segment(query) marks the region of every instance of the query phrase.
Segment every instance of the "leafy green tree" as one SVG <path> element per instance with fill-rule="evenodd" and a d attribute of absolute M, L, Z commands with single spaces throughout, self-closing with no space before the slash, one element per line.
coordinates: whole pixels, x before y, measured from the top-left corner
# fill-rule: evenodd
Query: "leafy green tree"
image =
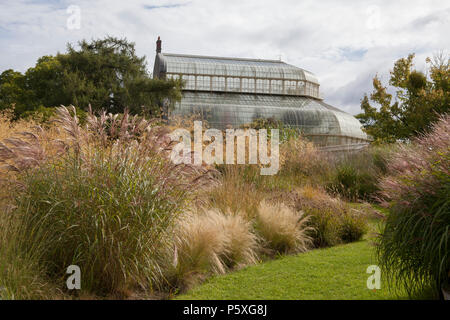
<path fill-rule="evenodd" d="M 29 68 L 25 73 L 26 85 L 32 92 L 32 99 L 29 109 L 34 110 L 43 106 L 47 107 L 56 106 L 63 104 L 70 104 L 70 101 L 66 95 L 61 90 L 65 81 L 63 68 L 60 62 L 56 57 L 50 56 L 44 56 L 39 58 L 35 66 L 36 67 Z"/>
<path fill-rule="evenodd" d="M 16 110 L 20 112 L 24 112 L 30 104 L 33 99 L 34 94 L 33 91 L 27 88 L 25 76 L 19 72 L 15 71 L 9 68 L 0 74 L 0 110 L 13 107 Z"/>
<path fill-rule="evenodd" d="M 378 76 L 374 76 L 373 83 L 374 90 L 369 97 L 365 95 L 361 102 L 362 113 L 356 116 L 361 122 L 364 128 L 376 141 L 389 142 L 394 142 L 398 140 L 405 140 L 427 131 L 440 114 L 449 113 L 449 78 L 450 74 L 449 59 L 440 54 L 432 60 L 427 57 L 428 69 L 428 76 L 419 71 L 413 69 L 414 54 L 410 54 L 407 58 L 397 60 L 391 73 L 389 84 L 395 88 L 395 98 L 388 92 L 388 88 L 382 84 Z M 377 105 L 372 105 L 371 101 Z"/>
<path fill-rule="evenodd" d="M 27 70 L 24 75 L 12 70 L 4 71 L 0 77 L 0 110 L 14 105 L 16 114 L 20 115 L 49 107 L 72 104 L 85 110 L 91 105 L 93 110 L 105 109 L 109 112 L 120 113 L 127 107 L 132 113 L 156 116 L 161 114 L 161 102 L 166 101 L 175 102 L 181 98 L 181 87 L 182 83 L 178 80 L 166 80 L 152 79 L 147 72 L 145 57 L 136 57 L 134 43 L 108 36 L 106 39 L 79 42 L 79 48 L 68 45 L 66 53 L 59 53 L 55 56 L 44 56 L 39 58 L 35 66 Z"/>

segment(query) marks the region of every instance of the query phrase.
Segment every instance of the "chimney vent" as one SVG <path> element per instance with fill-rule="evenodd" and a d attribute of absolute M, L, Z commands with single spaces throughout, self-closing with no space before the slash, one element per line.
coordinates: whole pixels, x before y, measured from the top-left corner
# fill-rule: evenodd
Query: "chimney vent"
<path fill-rule="evenodd" d="M 157 53 L 161 53 L 161 45 L 162 41 L 160 40 L 160 36 L 158 36 L 158 38 L 156 42 L 156 51 Z"/>

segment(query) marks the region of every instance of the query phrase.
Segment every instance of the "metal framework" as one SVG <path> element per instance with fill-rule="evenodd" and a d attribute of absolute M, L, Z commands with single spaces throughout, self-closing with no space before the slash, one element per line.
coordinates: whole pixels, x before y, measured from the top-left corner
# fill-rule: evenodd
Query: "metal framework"
<path fill-rule="evenodd" d="M 259 60 L 213 57 L 172 54 L 165 54 L 160 56 L 159 62 L 162 63 L 163 67 L 158 76 L 167 78 L 182 79 L 185 81 L 185 90 L 199 91 L 243 93 L 307 96 L 319 99 L 319 84 L 314 75 L 307 71 L 290 65 L 280 61 L 270 60 Z"/>
<path fill-rule="evenodd" d="M 182 79 L 185 84 L 181 101 L 176 103 L 172 115 L 189 116 L 196 113 L 203 119 L 207 120 L 211 127 L 222 129 L 228 127 L 238 127 L 261 118 L 274 118 L 282 121 L 285 125 L 301 129 L 312 141 L 321 146 L 332 146 L 345 145 L 351 147 L 367 143 L 368 139 L 366 134 L 361 129 L 361 124 L 353 116 L 323 102 L 319 93 L 319 83 L 317 79 L 312 73 L 300 68 L 275 60 L 245 59 L 161 53 L 161 42 L 158 38 L 153 75 L 156 78 L 165 78 Z"/>

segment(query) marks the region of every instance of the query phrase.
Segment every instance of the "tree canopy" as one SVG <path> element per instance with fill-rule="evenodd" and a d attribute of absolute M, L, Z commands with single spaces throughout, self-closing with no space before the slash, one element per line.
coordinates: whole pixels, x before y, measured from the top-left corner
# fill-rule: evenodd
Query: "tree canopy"
<path fill-rule="evenodd" d="M 357 115 L 367 133 L 371 135 L 376 141 L 385 142 L 394 142 L 400 140 L 407 140 L 414 136 L 426 132 L 434 121 L 438 120 L 439 114 L 449 113 L 449 90 L 450 80 L 449 59 L 442 54 L 436 55 L 433 59 L 427 58 L 427 75 L 413 68 L 414 54 L 410 54 L 407 58 L 403 58 L 396 61 L 390 75 L 389 85 L 395 87 L 395 95 L 389 94 L 387 86 L 383 85 L 378 76 L 374 76 L 373 83 L 374 90 L 369 96 L 365 95 L 361 102 L 361 108 L 364 112 Z"/>
<path fill-rule="evenodd" d="M 181 82 L 176 80 L 166 80 L 152 79 L 146 69 L 145 57 L 136 56 L 134 43 L 112 37 L 107 38 L 88 42 L 84 40 L 80 41 L 77 48 L 68 43 L 67 53 L 59 53 L 54 56 L 44 56 L 39 58 L 35 66 L 27 70 L 24 74 L 10 69 L 0 74 L 0 110 L 14 106 L 15 114 L 19 116 L 47 107 L 72 104 L 84 110 L 91 104 L 93 110 L 105 109 L 109 112 L 120 113 L 127 107 L 133 114 L 160 115 L 160 105 L 163 100 L 178 101 L 181 97 Z"/>

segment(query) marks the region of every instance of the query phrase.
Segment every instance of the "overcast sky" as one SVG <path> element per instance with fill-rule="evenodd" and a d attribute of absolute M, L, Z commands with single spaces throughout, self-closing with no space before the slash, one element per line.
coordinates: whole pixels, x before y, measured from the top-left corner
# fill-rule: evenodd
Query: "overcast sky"
<path fill-rule="evenodd" d="M 268 59 L 279 59 L 315 73 L 321 84 L 321 92 L 326 102 L 353 114 L 360 112 L 359 103 L 364 93 L 372 90 L 371 78 L 377 73 L 386 81 L 395 60 L 416 52 L 416 68 L 425 71 L 425 58 L 439 51 L 450 52 L 450 1 L 425 0 L 387 1 L 319 1 L 205 0 L 144 1 L 136 0 L 117 1 L 105 0 L 96 1 L 16 0 L 0 0 L 0 72 L 11 67 L 22 72 L 34 65 L 38 57 L 65 51 L 67 42 L 75 43 L 81 39 L 99 38 L 108 35 L 123 37 L 135 42 L 138 55 L 147 57 L 148 69 L 152 70 L 156 39 L 159 35 L 163 41 L 163 52 Z M 77 19 L 78 8 L 81 20 Z"/>

